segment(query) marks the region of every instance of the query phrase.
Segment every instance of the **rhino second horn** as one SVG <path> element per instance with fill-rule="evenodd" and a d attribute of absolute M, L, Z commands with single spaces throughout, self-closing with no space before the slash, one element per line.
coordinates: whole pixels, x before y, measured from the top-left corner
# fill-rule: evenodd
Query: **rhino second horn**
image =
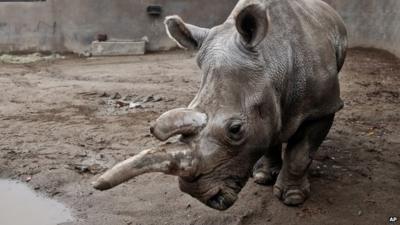
<path fill-rule="evenodd" d="M 95 189 L 102 190 L 110 189 L 135 177 L 145 173 L 156 172 L 161 172 L 167 174 L 181 176 L 189 176 L 195 169 L 195 161 L 192 152 L 185 144 L 169 144 L 153 149 L 145 150 L 134 156 L 124 161 L 119 163 L 102 175 L 94 182 L 92 183 Z"/>
<path fill-rule="evenodd" d="M 179 108 L 180 109 L 175 109 L 167 112 L 160 116 L 155 123 L 150 129 L 151 133 L 159 140 L 164 141 L 175 135 L 181 134 L 186 135 L 191 135 L 196 133 L 207 124 L 207 114 L 199 112 L 191 109 Z"/>

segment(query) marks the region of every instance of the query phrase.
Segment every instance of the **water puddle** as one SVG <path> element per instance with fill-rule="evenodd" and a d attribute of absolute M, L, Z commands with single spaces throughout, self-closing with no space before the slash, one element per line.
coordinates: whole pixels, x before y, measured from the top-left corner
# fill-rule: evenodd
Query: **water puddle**
<path fill-rule="evenodd" d="M 0 225 L 57 225 L 73 221 L 71 213 L 65 206 L 58 202 L 44 197 L 36 193 L 25 184 L 17 181 L 5 180 L 0 180 Z"/>

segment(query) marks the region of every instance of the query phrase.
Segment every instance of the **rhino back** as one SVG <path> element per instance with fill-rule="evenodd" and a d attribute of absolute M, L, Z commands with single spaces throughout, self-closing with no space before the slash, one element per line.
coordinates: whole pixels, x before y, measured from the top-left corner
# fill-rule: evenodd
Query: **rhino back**
<path fill-rule="evenodd" d="M 346 30 L 340 17 L 325 3 L 319 0 L 266 0 L 270 22 L 269 31 L 265 40 L 260 47 L 266 63 L 266 75 L 272 79 L 280 101 L 282 126 L 281 137 L 286 140 L 294 133 L 303 121 L 307 119 L 313 119 L 331 114 L 341 110 L 343 103 L 340 98 L 340 89 L 338 79 L 338 74 L 343 64 L 347 45 Z"/>

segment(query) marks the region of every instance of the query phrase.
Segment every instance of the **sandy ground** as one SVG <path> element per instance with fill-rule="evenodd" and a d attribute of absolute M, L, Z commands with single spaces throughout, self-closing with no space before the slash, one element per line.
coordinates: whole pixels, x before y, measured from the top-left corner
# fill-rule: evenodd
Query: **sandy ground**
<path fill-rule="evenodd" d="M 221 212 L 210 209 L 189 196 L 179 191 L 176 178 L 160 174 L 143 175 L 108 192 L 99 192 L 92 189 L 89 183 L 103 170 L 143 149 L 159 143 L 149 135 L 149 124 L 166 110 L 187 105 L 196 93 L 201 75 L 195 64 L 193 52 L 174 52 L 134 57 L 83 59 L 72 58 L 61 60 L 23 65 L 0 64 L 0 177 L 28 181 L 33 188 L 64 203 L 73 210 L 76 220 L 73 224 L 106 225 L 122 225 L 175 224 L 179 225 L 222 224 L 253 224 L 344 225 L 351 224 L 374 225 L 389 224 L 389 216 L 400 216 L 400 61 L 387 53 L 369 49 L 352 49 L 341 75 L 342 93 L 346 106 L 337 116 L 334 126 L 320 150 L 310 173 L 312 185 L 312 197 L 301 207 L 287 207 L 273 197 L 271 187 L 259 186 L 250 180 L 241 193 L 240 198 L 230 210 Z M 130 102 L 137 103 L 133 109 L 124 104 Z"/>

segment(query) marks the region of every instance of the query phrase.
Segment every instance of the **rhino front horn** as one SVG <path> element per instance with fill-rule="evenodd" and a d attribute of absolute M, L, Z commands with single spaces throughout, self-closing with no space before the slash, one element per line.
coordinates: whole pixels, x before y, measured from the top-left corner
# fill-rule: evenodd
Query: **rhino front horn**
<path fill-rule="evenodd" d="M 161 172 L 167 174 L 181 176 L 189 176 L 195 169 L 196 161 L 187 145 L 177 143 L 173 144 L 165 145 L 152 149 L 145 150 L 134 156 L 124 161 L 119 163 L 102 175 L 94 182 L 92 183 L 95 189 L 102 190 L 110 189 L 139 175 L 152 172 Z"/>
<path fill-rule="evenodd" d="M 164 141 L 177 134 L 190 135 L 197 133 L 198 131 L 206 125 L 207 121 L 207 115 L 203 113 L 196 111 L 192 109 L 179 108 L 177 109 L 171 110 L 165 113 L 158 118 L 155 123 L 150 129 L 151 133 L 159 140 Z"/>

